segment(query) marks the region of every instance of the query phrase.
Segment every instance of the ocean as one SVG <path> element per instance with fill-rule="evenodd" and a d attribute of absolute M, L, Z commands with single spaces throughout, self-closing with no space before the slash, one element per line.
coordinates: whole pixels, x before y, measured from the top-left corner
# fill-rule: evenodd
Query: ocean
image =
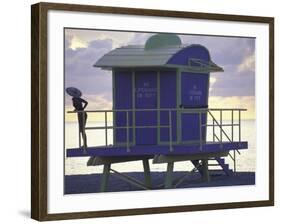
<path fill-rule="evenodd" d="M 241 139 L 244 141 L 248 141 L 248 150 L 240 150 L 241 154 L 236 153 L 236 171 L 254 172 L 256 168 L 256 129 L 255 120 L 241 120 Z M 85 174 L 102 173 L 103 166 L 86 166 L 89 157 L 80 157 L 78 158 L 65 158 L 65 175 L 74 175 Z M 78 147 L 78 126 L 77 122 L 65 122 L 65 151 L 68 148 L 74 148 Z M 105 130 L 88 130 L 87 132 L 88 146 L 92 146 L 105 145 Z M 134 162 L 130 162 L 115 164 L 112 165 L 112 168 L 118 171 L 123 172 L 143 172 L 142 161 L 136 161 Z M 175 171 L 189 171 L 193 169 L 193 165 L 188 160 L 183 162 L 176 162 L 174 168 Z M 166 171 L 166 164 L 152 164 L 152 161 L 150 161 L 150 165 L 151 171 Z M 86 126 L 104 126 L 104 122 L 88 122 Z M 113 144 L 113 134 L 112 130 L 108 130 L 108 144 Z M 208 129 L 207 133 L 207 140 L 211 140 L 212 136 L 212 130 Z M 229 164 L 232 169 L 233 167 L 233 161 L 228 157 L 224 160 Z M 238 127 L 234 127 L 234 133 L 236 133 L 234 140 L 238 138 Z M 232 129 L 228 128 L 223 128 L 229 136 Z M 230 121 L 223 121 L 223 123 L 230 123 Z M 219 133 L 218 128 L 215 133 Z M 112 125 L 109 121 L 108 126 Z"/>

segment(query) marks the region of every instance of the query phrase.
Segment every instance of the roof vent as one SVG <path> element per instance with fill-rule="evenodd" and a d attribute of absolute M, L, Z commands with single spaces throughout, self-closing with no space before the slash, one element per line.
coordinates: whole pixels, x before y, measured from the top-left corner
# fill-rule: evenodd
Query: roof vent
<path fill-rule="evenodd" d="M 181 40 L 177 35 L 173 34 L 157 34 L 152 36 L 146 41 L 145 46 L 145 50 L 155 49 L 162 48 L 170 46 L 179 46 L 182 44 Z"/>

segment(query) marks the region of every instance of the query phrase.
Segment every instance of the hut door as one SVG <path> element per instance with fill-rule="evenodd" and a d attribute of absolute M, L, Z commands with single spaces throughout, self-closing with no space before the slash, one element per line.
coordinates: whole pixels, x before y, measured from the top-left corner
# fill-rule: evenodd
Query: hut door
<path fill-rule="evenodd" d="M 208 90 L 209 74 L 200 74 L 196 73 L 182 72 L 181 77 L 181 103 L 182 107 L 187 109 L 192 108 L 208 108 Z M 183 111 L 181 115 L 181 123 L 182 137 L 182 141 L 187 142 L 196 142 L 200 140 L 200 120 L 198 111 L 193 113 Z M 201 124 L 205 124 L 207 117 L 206 113 L 202 113 L 201 118 Z M 206 134 L 206 127 L 201 128 L 202 133 L 201 137 L 204 141 Z"/>
<path fill-rule="evenodd" d="M 157 109 L 157 73 L 154 71 L 140 71 L 135 73 L 135 105 L 136 109 Z M 135 113 L 136 137 L 136 145 L 152 145 L 157 144 L 157 128 L 143 127 L 146 126 L 157 126 L 157 111 L 138 111 Z"/>

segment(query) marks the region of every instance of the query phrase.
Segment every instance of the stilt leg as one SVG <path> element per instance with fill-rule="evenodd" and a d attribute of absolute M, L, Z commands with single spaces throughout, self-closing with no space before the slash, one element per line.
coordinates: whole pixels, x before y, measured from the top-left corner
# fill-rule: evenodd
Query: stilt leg
<path fill-rule="evenodd" d="M 107 187 L 108 179 L 109 177 L 111 164 L 104 164 L 103 173 L 101 183 L 100 190 L 101 192 L 105 192 Z"/>
<path fill-rule="evenodd" d="M 210 178 L 208 166 L 208 159 L 204 159 L 203 161 L 202 159 L 203 173 L 203 180 L 207 182 L 210 182 Z"/>
<path fill-rule="evenodd" d="M 165 188 L 172 188 L 172 176 L 173 172 L 174 162 L 168 162 L 167 167 L 166 177 L 165 182 Z"/>
<path fill-rule="evenodd" d="M 151 181 L 150 168 L 148 159 L 144 159 L 142 160 L 143 164 L 144 172 L 144 177 L 145 185 L 149 188 L 151 188 Z"/>

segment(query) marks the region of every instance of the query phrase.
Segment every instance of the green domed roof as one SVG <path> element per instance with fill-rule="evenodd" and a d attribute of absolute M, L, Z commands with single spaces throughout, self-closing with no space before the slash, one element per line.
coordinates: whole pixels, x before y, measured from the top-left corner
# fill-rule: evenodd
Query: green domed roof
<path fill-rule="evenodd" d="M 161 48 L 169 46 L 179 46 L 182 44 L 181 40 L 177 35 L 173 34 L 157 34 L 152 36 L 146 41 L 145 46 L 145 50 Z"/>

